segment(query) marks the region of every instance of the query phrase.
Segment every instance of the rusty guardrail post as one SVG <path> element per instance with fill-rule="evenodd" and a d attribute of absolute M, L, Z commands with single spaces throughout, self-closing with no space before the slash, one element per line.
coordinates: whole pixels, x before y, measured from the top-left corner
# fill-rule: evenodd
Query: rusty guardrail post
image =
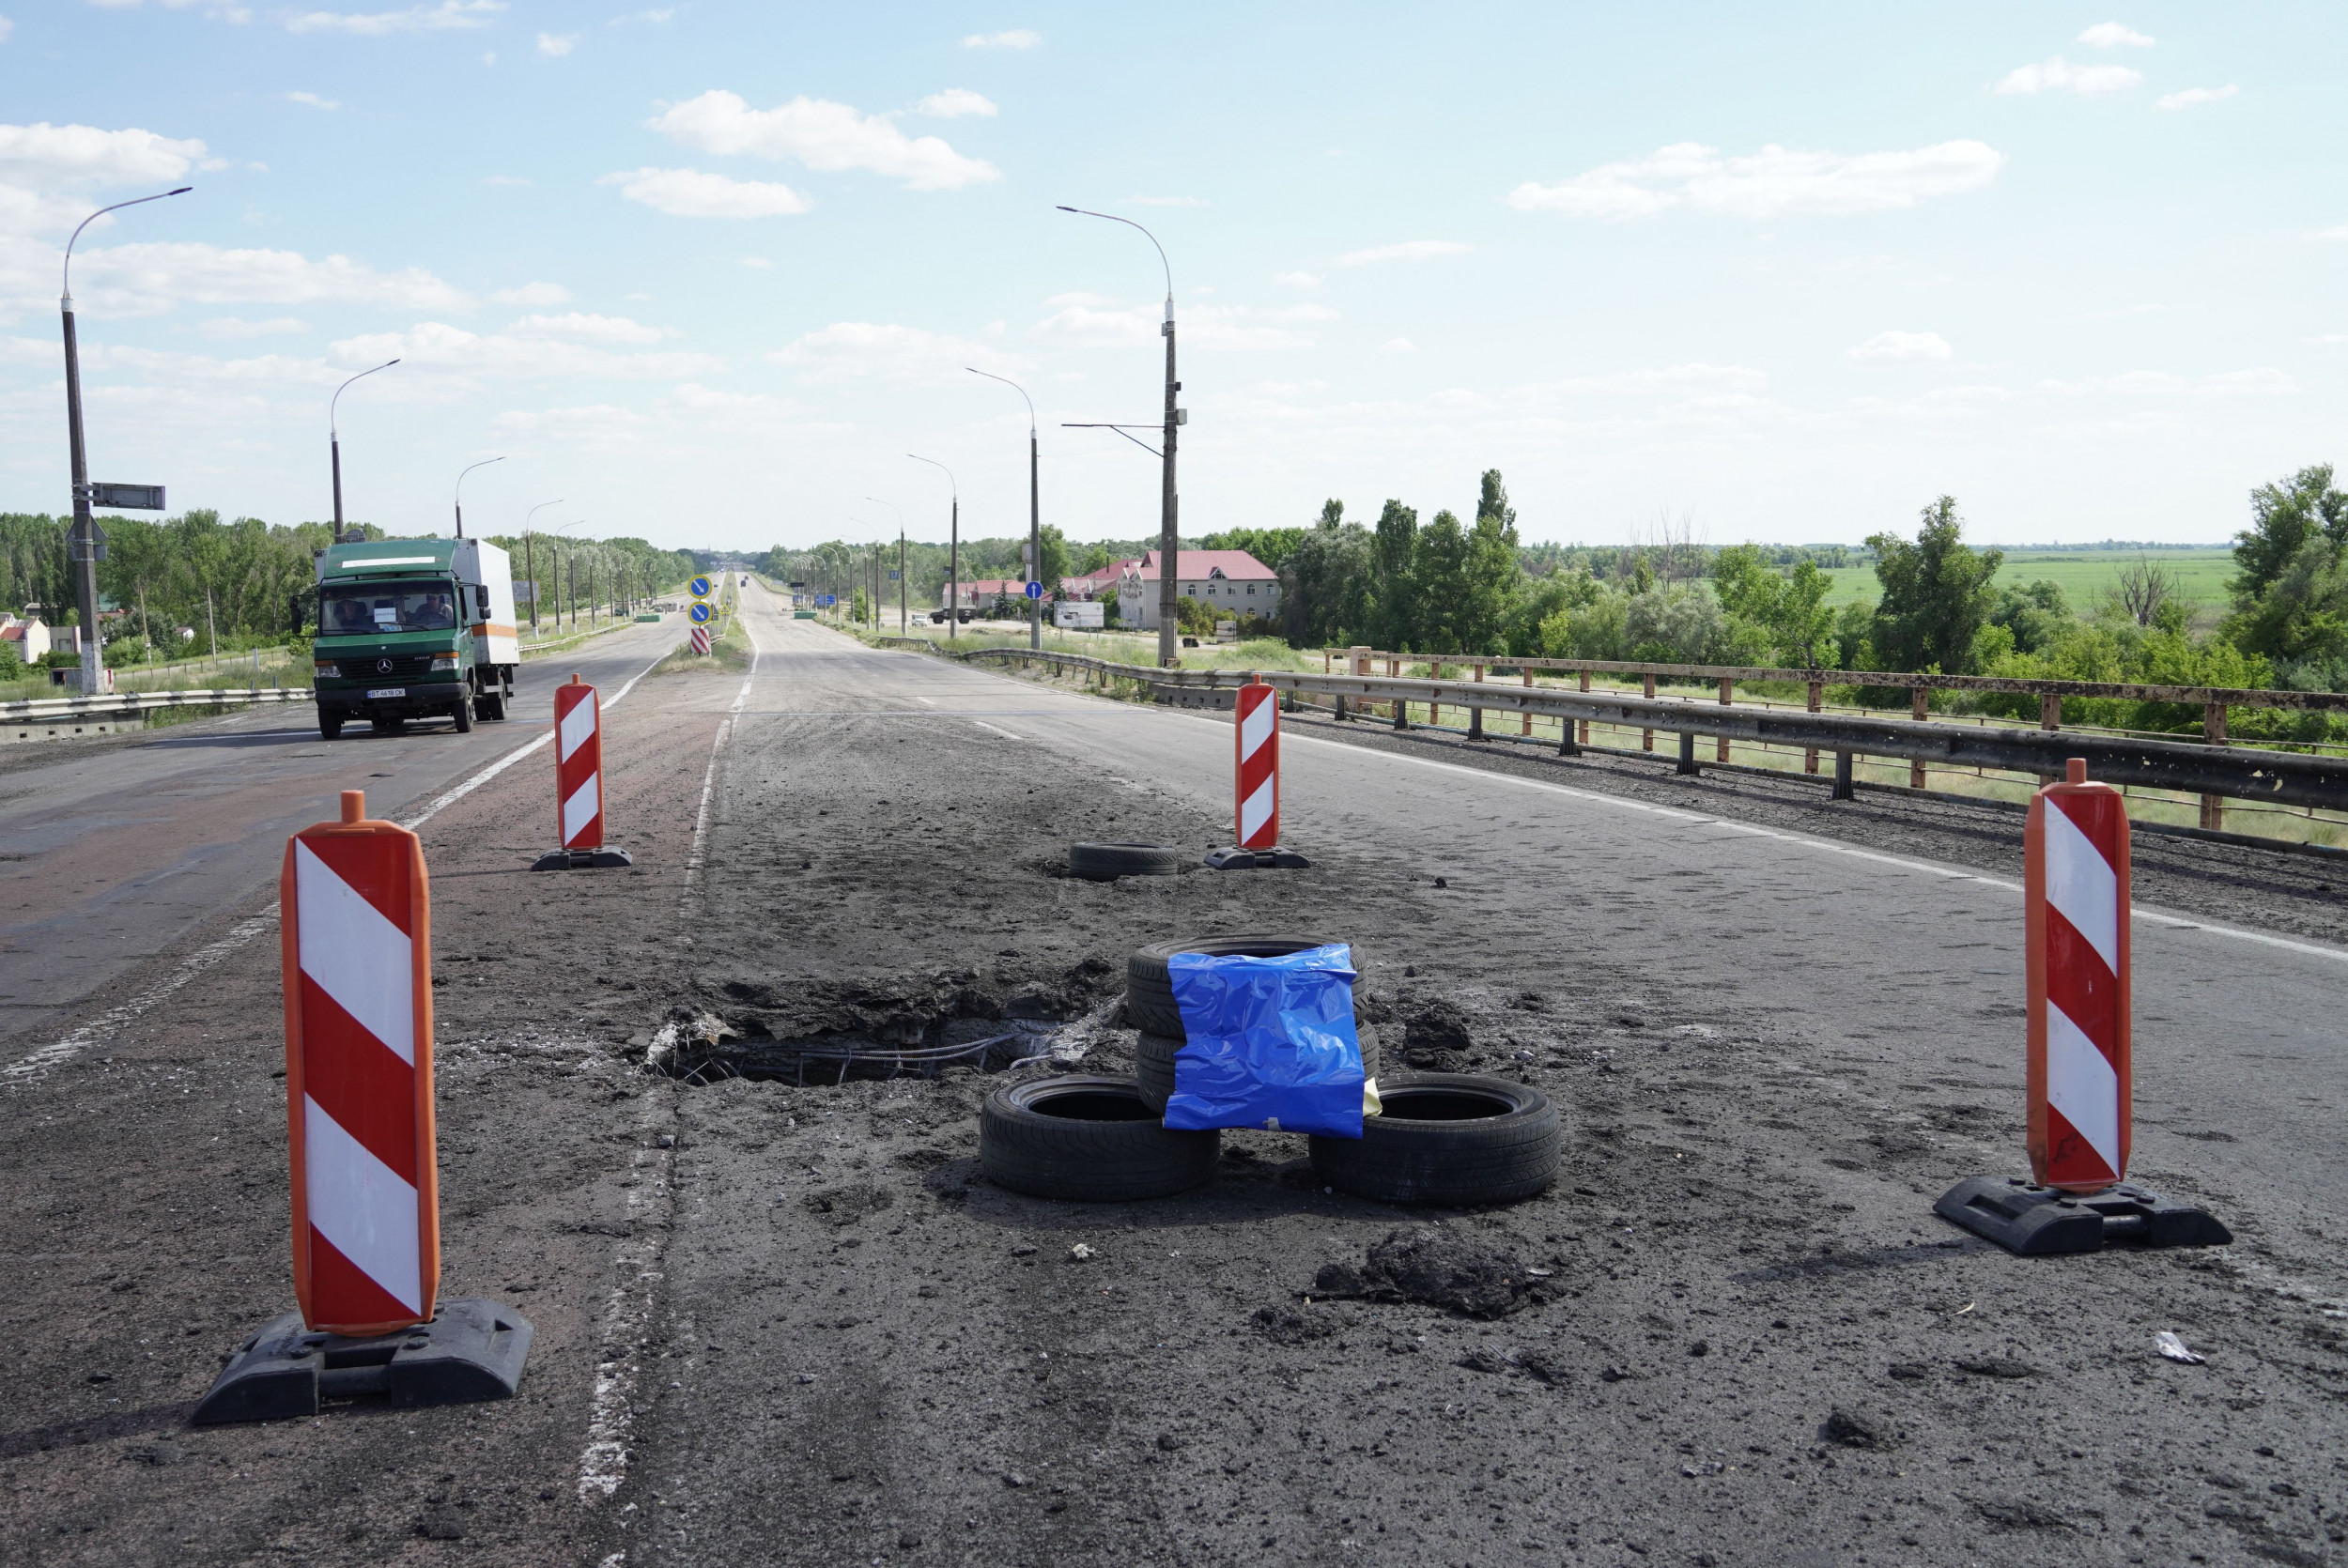
<path fill-rule="evenodd" d="M 1929 689 L 1920 686 L 1911 689 L 1911 719 L 1918 722 L 1928 720 Z M 1926 787 L 1926 769 L 1923 760 L 1911 760 L 1909 774 L 1909 788 L 1921 790 Z"/>
<path fill-rule="evenodd" d="M 1522 714 L 1522 734 L 1529 738 L 1533 732 L 1533 716 L 1529 707 Z M 1522 684 L 1529 689 L 1536 684 L 1534 669 L 1528 666 L 1522 669 Z"/>
<path fill-rule="evenodd" d="M 2227 746 L 2227 709 L 2224 703 L 2213 702 L 2204 706 L 2203 733 L 2204 744 L 2216 746 Z M 2223 831 L 2223 796 L 2203 794 L 2200 798 L 2200 826 L 2205 830 Z"/>
<path fill-rule="evenodd" d="M 1578 722 L 1579 744 L 1585 746 L 1591 743 L 1591 722 L 1585 718 Z M 1582 693 L 1589 693 L 1592 688 L 1592 681 L 1591 672 L 1585 669 L 1580 672 L 1579 688 Z"/>
<path fill-rule="evenodd" d="M 1483 726 L 1484 709 L 1471 703 L 1468 739 L 1480 742 L 1486 738 Z M 1485 663 L 1479 662 L 1474 666 L 1475 670 L 1474 681 L 1480 684 L 1485 681 L 1487 667 Z"/>
<path fill-rule="evenodd" d="M 1657 694 L 1656 677 L 1651 673 L 1644 675 L 1643 694 L 1646 699 L 1653 699 Z M 1654 748 L 1654 731 L 1651 728 L 1642 730 L 1642 749 L 1651 753 Z"/>
<path fill-rule="evenodd" d="M 1806 697 L 1806 711 L 1814 715 L 1822 712 L 1823 691 L 1823 682 L 1815 680 L 1808 683 Z M 1819 772 L 1819 751 L 1814 747 L 1805 750 L 1804 772 L 1814 776 Z"/>
<path fill-rule="evenodd" d="M 1722 707 L 1733 705 L 1733 678 L 1723 676 L 1719 683 L 1719 702 Z M 1730 740 L 1725 736 L 1717 737 L 1715 761 L 1720 763 L 1730 762 Z"/>
<path fill-rule="evenodd" d="M 1694 730 L 1682 730 L 1679 734 L 1678 759 L 1676 770 L 1677 774 L 1685 776 L 1700 776 L 1700 765 L 1696 759 Z M 1724 740 L 1721 743 L 1724 749 L 1726 744 Z"/>
<path fill-rule="evenodd" d="M 2061 726 L 2061 698 L 2057 695 L 2049 693 L 2041 696 L 2041 707 L 2040 727 L 2042 730 L 2052 731 L 2059 730 Z M 2040 774 L 2041 785 L 2058 782 L 2064 776 L 2050 774 Z"/>
<path fill-rule="evenodd" d="M 1847 750 L 1836 750 L 1835 755 L 1834 779 L 1831 796 L 1832 800 L 1855 800 L 1854 754 Z"/>

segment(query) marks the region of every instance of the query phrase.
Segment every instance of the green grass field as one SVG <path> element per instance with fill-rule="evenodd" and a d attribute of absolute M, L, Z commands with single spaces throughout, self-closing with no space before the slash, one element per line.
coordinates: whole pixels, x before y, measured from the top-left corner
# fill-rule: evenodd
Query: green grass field
<path fill-rule="evenodd" d="M 1998 583 L 2020 585 L 2043 579 L 2060 584 L 2075 612 L 2090 612 L 2102 591 L 2115 583 L 2122 568 L 2139 558 L 2137 550 L 2087 550 L 2009 553 L 1997 577 Z M 2230 550 L 2221 547 L 2143 551 L 2178 578 L 2185 600 L 2196 609 L 2216 610 L 2226 604 L 2225 584 L 2235 569 Z M 1879 588 L 1871 566 L 1831 569 L 1834 583 L 1827 603 L 1831 606 L 1877 599 Z"/>

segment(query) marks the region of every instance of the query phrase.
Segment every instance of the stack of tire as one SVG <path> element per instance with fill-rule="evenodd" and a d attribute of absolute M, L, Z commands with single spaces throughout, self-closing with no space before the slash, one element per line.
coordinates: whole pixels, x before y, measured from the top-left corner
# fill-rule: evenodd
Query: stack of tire
<path fill-rule="evenodd" d="M 1331 945 L 1327 938 L 1242 935 L 1151 944 L 1134 952 L 1128 963 L 1127 1022 L 1140 1031 L 1135 1077 L 1056 1076 L 1014 1084 L 990 1097 L 981 1115 L 981 1165 L 994 1184 L 1034 1196 L 1080 1201 L 1129 1201 L 1172 1195 L 1209 1181 L 1219 1155 L 1220 1132 L 1166 1129 L 1162 1117 L 1174 1087 L 1176 1055 L 1186 1040 L 1168 970 L 1174 953 L 1274 958 Z M 1467 1074 L 1380 1075 L 1380 1044 L 1374 1026 L 1356 1018 L 1365 1073 L 1376 1081 L 1382 1114 L 1366 1117 L 1361 1140 L 1312 1135 L 1308 1147 L 1316 1179 L 1340 1192 L 1390 1203 L 1463 1207 L 1522 1200 L 1547 1189 L 1561 1168 L 1562 1136 L 1558 1114 L 1538 1090 L 1508 1080 Z"/>

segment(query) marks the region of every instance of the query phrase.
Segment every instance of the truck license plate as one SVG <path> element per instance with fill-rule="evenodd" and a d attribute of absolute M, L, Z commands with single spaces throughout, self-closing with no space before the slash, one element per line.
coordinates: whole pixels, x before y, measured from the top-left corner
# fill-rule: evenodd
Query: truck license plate
<path fill-rule="evenodd" d="M 378 699 L 400 698 L 407 696 L 406 688 L 379 688 L 367 690 L 365 695 L 368 699 Z"/>

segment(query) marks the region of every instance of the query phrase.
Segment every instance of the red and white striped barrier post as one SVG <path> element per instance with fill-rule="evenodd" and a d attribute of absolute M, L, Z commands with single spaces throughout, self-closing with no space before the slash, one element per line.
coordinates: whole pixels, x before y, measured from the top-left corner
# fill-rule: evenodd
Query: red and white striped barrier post
<path fill-rule="evenodd" d="M 1292 869 L 1308 867 L 1309 861 L 1279 845 L 1278 691 L 1258 674 L 1251 674 L 1247 683 L 1238 688 L 1234 707 L 1234 804 L 1237 841 L 1234 847 L 1211 851 L 1203 863 L 1214 869 Z"/>
<path fill-rule="evenodd" d="M 533 869 L 554 869 L 631 866 L 627 851 L 604 847 L 604 800 L 598 693 L 574 673 L 570 682 L 556 688 L 554 699 L 557 818 L 561 848 L 539 858 Z"/>
<path fill-rule="evenodd" d="M 2084 759 L 2072 758 L 2064 779 L 2043 786 L 2031 800 L 2025 834 L 2026 1099 L 2030 1178 L 1976 1177 L 1958 1184 L 1937 1202 L 1935 1211 L 2022 1254 L 2093 1251 L 2117 1238 L 2160 1246 L 2224 1244 L 2232 1238 L 2225 1226 L 2199 1207 L 2160 1197 L 2125 1182 L 2132 1125 L 2130 834 L 2124 795 L 2111 786 L 2088 780 Z"/>
<path fill-rule="evenodd" d="M 232 1358 L 191 1419 L 200 1424 L 317 1415 L 321 1392 L 382 1395 L 409 1406 L 508 1398 L 518 1382 L 533 1330 L 522 1317 L 482 1299 L 441 1299 L 433 1089 L 429 884 L 418 836 L 389 822 L 366 819 L 363 792 L 343 791 L 340 821 L 311 825 L 288 840 L 280 881 L 294 1286 L 299 1310 L 271 1321 Z"/>
<path fill-rule="evenodd" d="M 1235 707 L 1235 818 L 1238 847 L 1244 850 L 1271 850 L 1277 845 L 1279 835 L 1278 707 L 1275 689 L 1257 678 L 1238 689 Z"/>
<path fill-rule="evenodd" d="M 429 901 L 425 866 L 417 836 L 388 822 L 365 820 L 363 792 L 346 791 L 340 822 L 317 824 L 289 839 L 281 878 L 295 1293 L 306 1326 L 349 1336 L 379 1335 L 432 1318 L 440 1265 L 434 1145 Z"/>
<path fill-rule="evenodd" d="M 2124 1178 L 2131 1141 L 2130 838 L 2124 798 L 2113 786 L 2087 781 L 2084 759 L 2070 759 L 2066 780 L 2043 787 L 2031 800 L 2025 837 L 2026 958 L 2028 1010 L 2028 1148 L 2033 1177 L 2040 1185 L 2076 1192 L 2096 1192 Z"/>

